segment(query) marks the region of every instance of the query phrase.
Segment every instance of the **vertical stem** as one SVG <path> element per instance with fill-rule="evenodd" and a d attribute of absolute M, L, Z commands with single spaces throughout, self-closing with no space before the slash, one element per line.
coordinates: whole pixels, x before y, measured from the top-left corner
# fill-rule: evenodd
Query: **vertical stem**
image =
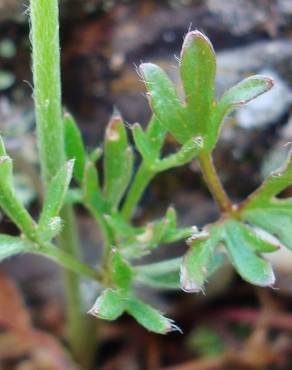
<path fill-rule="evenodd" d="M 212 156 L 208 153 L 202 152 L 199 156 L 199 161 L 202 173 L 204 178 L 213 197 L 217 203 L 219 207 L 222 212 L 232 212 L 232 204 L 225 191 L 217 174 L 216 170 L 214 166 Z"/>
<path fill-rule="evenodd" d="M 155 174 L 151 171 L 142 163 L 136 174 L 136 175 L 129 191 L 122 209 L 122 214 L 125 219 L 128 220 L 130 219 L 135 209 L 137 204 L 142 196 L 145 189 Z"/>
<path fill-rule="evenodd" d="M 68 324 L 67 330 L 70 341 L 71 348 L 76 358 L 77 358 L 84 369 L 90 369 L 92 364 L 95 348 L 96 329 L 95 322 L 91 317 L 85 315 L 81 297 L 79 276 L 71 271 L 64 271 L 64 279 L 66 290 L 67 311 L 66 316 Z M 61 248 L 68 253 L 72 254 L 75 258 L 79 259 L 81 258 L 75 217 L 71 207 L 64 207 L 61 213 L 61 216 L 65 223 L 63 230 L 58 239 L 58 242 Z"/>
<path fill-rule="evenodd" d="M 30 7 L 31 31 L 34 91 L 37 129 L 37 135 L 43 181 L 46 188 L 53 177 L 66 160 L 64 141 L 64 134 L 62 114 L 60 69 L 59 19 L 58 0 L 30 0 Z M 65 284 L 67 303 L 67 324 L 70 344 L 75 355 L 84 369 L 88 368 L 90 343 L 94 343 L 95 337 L 90 335 L 82 309 L 79 282 L 79 278 L 71 272 L 65 271 Z M 65 206 L 62 212 L 64 227 L 59 238 L 59 244 L 61 248 L 77 258 L 80 258 L 78 239 L 76 234 L 75 219 L 71 206 Z"/>
<path fill-rule="evenodd" d="M 64 140 L 62 116 L 61 95 L 60 64 L 58 6 L 58 0 L 31 0 L 31 33 L 32 47 L 34 94 L 37 129 L 38 145 L 40 154 L 43 179 L 46 186 L 59 169 L 65 160 Z"/>

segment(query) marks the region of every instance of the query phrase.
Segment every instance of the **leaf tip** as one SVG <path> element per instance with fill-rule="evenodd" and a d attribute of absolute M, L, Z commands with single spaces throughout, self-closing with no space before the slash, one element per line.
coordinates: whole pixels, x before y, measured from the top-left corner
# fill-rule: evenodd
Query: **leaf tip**
<path fill-rule="evenodd" d="M 119 129 L 122 123 L 122 120 L 120 115 L 114 112 L 108 125 L 106 131 L 106 139 L 109 141 L 116 142 L 120 140 L 120 131 Z"/>
<path fill-rule="evenodd" d="M 189 278 L 187 270 L 185 265 L 184 262 L 183 262 L 180 269 L 180 284 L 183 291 L 187 293 L 200 293 L 200 292 L 204 293 L 204 291 L 203 287 L 193 280 Z"/>
<path fill-rule="evenodd" d="M 215 52 L 212 44 L 208 37 L 204 34 L 198 30 L 194 30 L 187 33 L 184 39 L 181 55 L 185 52 L 185 50 L 192 46 L 193 44 L 198 42 L 202 42 L 209 47 L 212 53 L 215 54 Z"/>

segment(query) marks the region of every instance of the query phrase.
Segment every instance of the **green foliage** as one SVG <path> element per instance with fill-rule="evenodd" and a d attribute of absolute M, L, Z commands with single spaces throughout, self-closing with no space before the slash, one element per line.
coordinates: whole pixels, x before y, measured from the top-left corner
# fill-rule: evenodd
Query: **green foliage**
<path fill-rule="evenodd" d="M 106 130 L 105 138 L 104 159 L 104 186 L 103 191 L 104 197 L 111 207 L 115 209 L 117 208 L 124 193 L 128 186 L 131 179 L 133 164 L 133 155 L 132 150 L 128 143 L 126 130 L 123 122 L 120 116 L 114 114 Z"/>
<path fill-rule="evenodd" d="M 251 76 L 231 88 L 217 102 L 215 98 L 216 58 L 212 45 L 205 35 L 195 30 L 187 34 L 183 44 L 179 66 L 181 81 L 185 95 L 184 102 L 179 98 L 175 86 L 161 68 L 151 63 L 141 64 L 140 71 L 144 80 L 153 114 L 145 130 L 137 123 L 132 126 L 130 131 L 140 159 L 137 170 L 134 164 L 134 154 L 126 127 L 120 115 L 115 112 L 107 126 L 103 146 L 87 153 L 77 124 L 72 116 L 66 113 L 64 118 L 60 117 L 60 103 L 49 101 L 49 112 L 44 104 L 43 89 L 50 89 L 46 75 L 36 65 L 34 69 L 36 84 L 39 78 L 44 79 L 37 89 L 36 104 L 40 101 L 37 111 L 40 130 L 39 141 L 42 154 L 41 159 L 46 191 L 38 222 L 34 220 L 16 197 L 13 186 L 12 161 L 6 152 L 2 139 L 0 143 L 0 206 L 20 230 L 19 238 L 0 234 L 0 261 L 19 253 L 38 253 L 57 262 L 66 269 L 98 281 L 100 285 L 100 294 L 89 313 L 101 319 L 115 320 L 125 312 L 132 316 L 145 328 L 156 333 L 164 334 L 178 328 L 156 309 L 140 300 L 137 287 L 146 286 L 158 289 L 182 289 L 187 292 L 204 292 L 207 279 L 223 262 L 226 256 L 243 279 L 255 285 L 270 286 L 274 284 L 274 275 L 271 267 L 262 254 L 275 252 L 282 244 L 292 250 L 292 199 L 277 199 L 276 196 L 292 183 L 292 162 L 290 154 L 286 165 L 266 179 L 262 186 L 239 205 L 233 205 L 222 186 L 212 161 L 212 152 L 217 143 L 226 115 L 267 91 L 273 86 L 273 81 L 266 76 Z M 187 164 L 197 159 L 207 185 L 217 203 L 222 214 L 216 222 L 205 226 L 200 232 L 195 226 L 180 227 L 175 210 L 170 207 L 163 218 L 156 220 L 146 220 L 141 226 L 133 222 L 134 213 L 145 189 L 154 176 L 163 171 Z M 64 211 L 69 203 L 81 203 L 94 218 L 103 236 L 103 256 L 97 267 L 92 267 L 80 261 L 78 251 L 74 251 L 74 230 L 65 227 L 71 222 Z M 187 239 L 188 251 L 184 256 L 146 264 L 141 263 L 141 257 L 152 252 L 160 246 L 169 244 Z M 175 153 L 163 156 L 163 147 L 168 133 L 177 140 L 179 147 Z M 64 239 L 67 234 L 70 248 L 59 249 L 54 245 L 55 238 Z M 57 140 L 61 157 L 56 159 L 56 152 L 50 157 L 53 140 Z M 49 141 L 45 136 L 51 134 L 46 121 L 53 125 L 54 118 L 59 120 Z M 79 283 L 71 279 L 71 291 L 76 288 L 78 296 Z M 74 178 L 74 186 L 69 189 L 72 173 Z M 35 40 L 35 47 L 42 49 L 39 40 Z M 46 62 L 56 64 L 50 56 Z M 59 94 L 59 84 L 54 91 Z"/>
<path fill-rule="evenodd" d="M 69 113 L 65 113 L 64 118 L 64 131 L 66 156 L 71 159 L 75 159 L 74 170 L 74 177 L 80 182 L 82 181 L 84 173 L 86 157 L 86 153 L 81 134 L 77 125 L 73 117 Z"/>
<path fill-rule="evenodd" d="M 51 181 L 48 187 L 42 210 L 39 221 L 38 232 L 40 238 L 46 241 L 50 240 L 60 232 L 61 226 L 61 220 L 59 214 L 63 206 L 64 200 L 66 194 L 71 180 L 74 163 L 74 160 L 70 160 L 63 166 Z"/>

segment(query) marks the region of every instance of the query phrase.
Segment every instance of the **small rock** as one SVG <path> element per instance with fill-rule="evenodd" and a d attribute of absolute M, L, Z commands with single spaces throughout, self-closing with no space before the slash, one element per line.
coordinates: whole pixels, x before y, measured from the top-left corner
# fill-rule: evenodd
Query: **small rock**
<path fill-rule="evenodd" d="M 267 28 L 268 21 L 271 21 L 271 16 L 273 9 L 272 2 L 259 0 L 257 1 L 235 0 L 229 0 L 223 7 L 222 1 L 218 0 L 207 0 L 207 5 L 210 12 L 218 17 L 218 22 L 225 26 L 233 35 L 239 35 L 246 34 L 257 28 Z M 274 17 L 273 22 L 279 23 L 281 19 L 275 19 Z"/>

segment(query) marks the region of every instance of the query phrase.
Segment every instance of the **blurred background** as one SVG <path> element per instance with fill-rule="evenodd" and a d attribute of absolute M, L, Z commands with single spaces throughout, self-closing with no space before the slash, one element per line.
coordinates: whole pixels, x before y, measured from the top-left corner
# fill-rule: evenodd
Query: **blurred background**
<path fill-rule="evenodd" d="M 265 74 L 274 78 L 276 85 L 272 91 L 236 113 L 226 121 L 220 142 L 215 153 L 215 160 L 221 179 L 234 202 L 242 199 L 259 185 L 265 176 L 282 163 L 287 151 L 286 143 L 292 140 L 292 0 L 170 0 L 166 1 L 60 0 L 62 60 L 63 105 L 74 115 L 81 129 L 88 148 L 94 148 L 102 141 L 106 124 L 115 106 L 129 125 L 139 122 L 145 126 L 150 115 L 143 84 L 135 69 L 142 62 L 154 62 L 165 68 L 173 80 L 178 83 L 178 59 L 184 35 L 190 29 L 199 29 L 211 39 L 217 54 L 217 95 L 221 95 L 223 91 L 250 74 Z M 108 370 L 196 370 L 227 369 L 292 370 L 292 254 L 281 251 L 272 256 L 278 280 L 275 291 L 255 288 L 240 280 L 227 264 L 210 282 L 205 296 L 189 295 L 182 292 L 142 291 L 147 300 L 154 303 L 181 327 L 185 334 L 173 333 L 164 337 L 147 333 L 130 318 L 125 316 L 113 323 L 100 322 L 98 334 L 100 346 L 95 369 Z M 55 265 L 36 257 L 20 256 L 3 263 L 0 270 L 0 369 L 34 370 L 61 369 L 76 369 L 76 365 L 64 360 L 64 349 L 55 338 L 64 338 L 63 296 L 60 271 Z M 40 186 L 37 167 L 38 157 L 35 146 L 35 139 L 29 35 L 27 14 L 28 0 L 0 0 L 0 128 L 17 171 L 17 190 L 24 203 L 36 214 L 39 208 L 38 197 Z M 181 225 L 203 225 L 217 219 L 218 213 L 195 164 L 158 175 L 147 191 L 137 213 L 137 221 L 161 216 L 169 204 L 176 206 Z M 81 238 L 87 260 L 97 258 L 101 235 L 83 209 L 77 209 Z M 9 329 L 12 322 L 18 329 L 29 321 L 39 332 L 33 346 L 18 340 Z M 157 259 L 180 254 L 186 249 L 183 242 L 169 250 L 161 248 L 152 258 Z M 0 232 L 15 233 L 15 229 L 8 219 L 1 215 Z M 89 303 L 95 288 L 85 285 L 84 291 Z M 175 151 L 175 143 L 168 139 L 166 151 Z M 283 196 L 292 196 L 292 189 L 288 189 Z M 60 359 L 52 363 L 52 356 Z"/>

